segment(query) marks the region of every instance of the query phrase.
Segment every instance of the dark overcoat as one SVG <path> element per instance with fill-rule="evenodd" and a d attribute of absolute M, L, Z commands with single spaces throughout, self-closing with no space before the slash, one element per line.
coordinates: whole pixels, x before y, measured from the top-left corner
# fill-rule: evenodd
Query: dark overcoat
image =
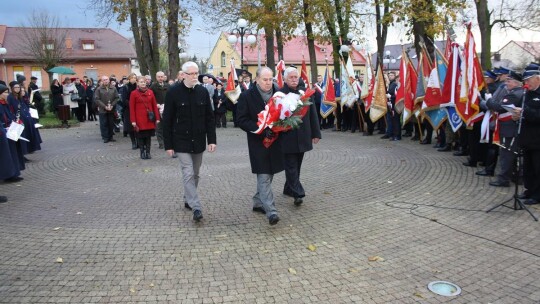
<path fill-rule="evenodd" d="M 536 150 L 540 149 L 540 87 L 535 90 L 527 91 L 525 98 L 525 104 L 523 107 L 523 119 L 522 123 L 521 132 L 519 136 L 519 143 L 522 148 L 530 150 Z"/>
<path fill-rule="evenodd" d="M 283 159 L 280 146 L 281 134 L 275 142 L 267 149 L 263 144 L 264 136 L 256 134 L 252 132 L 258 129 L 257 123 L 258 119 L 258 115 L 265 107 L 265 103 L 255 84 L 250 89 L 243 92 L 240 96 L 237 105 L 237 125 L 247 133 L 249 155 L 252 173 L 257 174 L 274 174 L 284 170 Z M 274 94 L 275 89 L 272 90 Z"/>
<path fill-rule="evenodd" d="M 172 150 L 182 153 L 201 153 L 205 151 L 207 142 L 210 144 L 216 144 L 216 129 L 215 120 L 208 91 L 200 85 L 190 88 L 186 87 L 183 81 L 170 87 L 166 94 L 165 101 L 165 106 L 161 123 L 163 128 L 164 146 L 165 150 Z"/>
<path fill-rule="evenodd" d="M 321 138 L 320 127 L 315 104 L 313 102 L 309 107 L 309 108 L 306 114 L 302 119 L 302 123 L 299 128 L 285 132 L 280 133 L 282 152 L 285 153 L 301 153 L 309 151 L 313 149 L 312 138 Z M 290 92 L 298 94 L 298 90 L 292 90 L 285 84 L 280 91 L 287 95 Z"/>

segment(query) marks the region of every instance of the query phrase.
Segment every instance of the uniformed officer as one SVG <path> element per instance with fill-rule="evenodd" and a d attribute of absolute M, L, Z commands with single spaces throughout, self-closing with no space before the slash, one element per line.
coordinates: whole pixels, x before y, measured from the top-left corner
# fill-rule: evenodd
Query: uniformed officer
<path fill-rule="evenodd" d="M 521 149 L 523 154 L 523 175 L 525 191 L 520 197 L 526 199 L 524 204 L 531 205 L 540 203 L 540 65 L 535 63 L 531 63 L 525 69 L 523 76 L 524 81 L 528 88 L 525 94 L 524 103 L 521 108 L 514 108 L 512 118 L 515 121 L 519 121 L 518 130 L 518 144 Z"/>

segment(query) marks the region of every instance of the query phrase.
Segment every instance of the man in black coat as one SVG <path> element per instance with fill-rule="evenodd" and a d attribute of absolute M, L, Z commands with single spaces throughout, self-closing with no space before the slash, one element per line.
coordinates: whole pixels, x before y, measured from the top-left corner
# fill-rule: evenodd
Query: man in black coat
<path fill-rule="evenodd" d="M 486 101 L 486 105 L 489 110 L 499 113 L 498 119 L 500 142 L 504 147 L 498 150 L 500 169 L 496 180 L 489 183 L 491 186 L 502 187 L 509 187 L 512 176 L 516 158 L 516 147 L 514 138 L 517 134 L 517 127 L 515 122 L 511 119 L 510 114 L 502 106 L 520 106 L 522 101 L 523 92 L 522 83 L 522 76 L 515 72 L 511 72 L 509 77 L 507 78 L 505 86 L 500 86 L 496 93 L 502 90 L 507 94 L 499 98 L 495 95 Z M 476 175 L 488 175 L 492 172 L 487 171 L 489 168 L 486 163 L 486 169 L 482 172 L 477 172 Z M 491 160 L 493 169 L 494 169 L 496 160 Z M 490 147 L 490 150 L 499 148 Z"/>
<path fill-rule="evenodd" d="M 216 126 L 208 92 L 205 88 L 198 84 L 198 67 L 196 63 L 188 61 L 182 65 L 184 80 L 170 87 L 166 94 L 162 122 L 163 128 L 164 148 L 171 158 L 176 151 L 180 163 L 183 177 L 184 195 L 184 207 L 193 211 L 193 219 L 198 222 L 203 218 L 200 201 L 197 192 L 200 167 L 202 163 L 202 157 L 208 141 L 207 152 L 214 152 L 216 148 Z"/>
<path fill-rule="evenodd" d="M 279 220 L 271 187 L 273 175 L 283 171 L 283 160 L 279 141 L 281 136 L 267 149 L 263 144 L 264 137 L 272 139 L 275 135 L 268 129 L 264 130 L 262 134 L 258 134 L 252 133 L 258 129 L 258 114 L 264 109 L 266 104 L 275 92 L 272 81 L 273 79 L 273 71 L 267 67 L 263 67 L 257 71 L 255 85 L 252 85 L 250 89 L 243 92 L 240 96 L 237 105 L 237 123 L 239 127 L 247 133 L 249 155 L 252 172 L 257 175 L 257 191 L 253 198 L 253 211 L 262 213 L 266 215 L 271 226 L 277 224 Z"/>
<path fill-rule="evenodd" d="M 33 101 L 40 115 L 44 115 L 45 114 L 43 98 L 39 91 L 36 91 L 34 94 Z M 28 87 L 28 94 L 30 95 L 34 90 L 38 90 L 39 88 L 37 85 L 37 77 L 33 76 L 32 75 L 31 80 L 31 81 Z"/>
<path fill-rule="evenodd" d="M 165 75 L 163 71 L 158 71 L 156 74 L 156 81 L 152 84 L 150 88 L 153 92 L 156 99 L 157 105 L 161 115 L 162 115 L 164 106 L 165 97 L 166 93 L 169 88 L 169 84 L 165 80 Z M 159 122 L 156 126 L 156 134 L 159 149 L 164 149 L 163 140 L 163 133 L 162 122 Z"/>
<path fill-rule="evenodd" d="M 523 174 L 525 193 L 520 197 L 528 199 L 524 203 L 529 205 L 540 204 L 540 65 L 536 64 L 530 64 L 525 69 L 523 76 L 524 81 L 528 88 L 525 95 L 524 102 L 521 108 L 517 108 L 513 110 L 512 120 L 521 122 L 521 129 L 518 125 L 518 144 L 522 150 L 523 154 Z"/>
<path fill-rule="evenodd" d="M 294 204 L 297 206 L 301 205 L 305 196 L 305 191 L 300 181 L 300 174 L 304 153 L 313 149 L 313 143 L 317 144 L 321 137 L 320 128 L 316 111 L 316 107 L 313 102 L 309 107 L 308 111 L 302 119 L 302 124 L 297 128 L 280 134 L 282 151 L 284 155 L 284 162 L 286 178 L 283 193 L 294 198 Z M 299 90 L 305 89 L 299 86 L 299 74 L 296 68 L 290 67 L 285 69 L 284 78 L 285 83 L 283 87 L 280 91 L 286 94 L 291 93 L 299 94 Z"/>

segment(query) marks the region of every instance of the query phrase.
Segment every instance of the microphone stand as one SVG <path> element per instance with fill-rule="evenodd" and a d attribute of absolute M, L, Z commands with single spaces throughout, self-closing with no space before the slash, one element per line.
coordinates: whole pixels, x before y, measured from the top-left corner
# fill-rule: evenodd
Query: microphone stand
<path fill-rule="evenodd" d="M 518 126 L 517 135 L 513 137 L 508 148 L 504 144 L 499 146 L 515 154 L 516 154 L 514 169 L 514 175 L 516 179 L 514 193 L 512 197 L 493 207 L 486 211 L 486 214 L 501 206 L 515 210 L 526 210 L 536 222 L 539 219 L 526 207 L 518 196 L 518 192 L 519 184 L 518 186 L 519 173 L 521 169 L 522 163 L 523 151 L 519 148 L 513 150 L 515 139 L 519 137 L 521 133 L 521 128 L 525 111 L 525 99 L 527 91 L 527 87 L 526 86 L 522 98 L 522 110 L 518 122 Z M 505 204 L 513 200 L 514 202 L 513 207 L 506 206 Z"/>

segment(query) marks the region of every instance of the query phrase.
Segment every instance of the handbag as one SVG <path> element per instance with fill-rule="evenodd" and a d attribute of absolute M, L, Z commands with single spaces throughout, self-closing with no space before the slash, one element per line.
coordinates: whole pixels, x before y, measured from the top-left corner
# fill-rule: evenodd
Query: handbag
<path fill-rule="evenodd" d="M 154 122 L 156 121 L 155 113 L 149 109 L 147 104 L 148 103 L 144 102 L 144 105 L 147 111 L 147 114 L 149 121 Z"/>
<path fill-rule="evenodd" d="M 80 98 L 78 93 L 72 93 L 70 97 L 71 97 L 71 101 L 75 102 L 76 100 L 77 102 L 82 98 Z"/>

